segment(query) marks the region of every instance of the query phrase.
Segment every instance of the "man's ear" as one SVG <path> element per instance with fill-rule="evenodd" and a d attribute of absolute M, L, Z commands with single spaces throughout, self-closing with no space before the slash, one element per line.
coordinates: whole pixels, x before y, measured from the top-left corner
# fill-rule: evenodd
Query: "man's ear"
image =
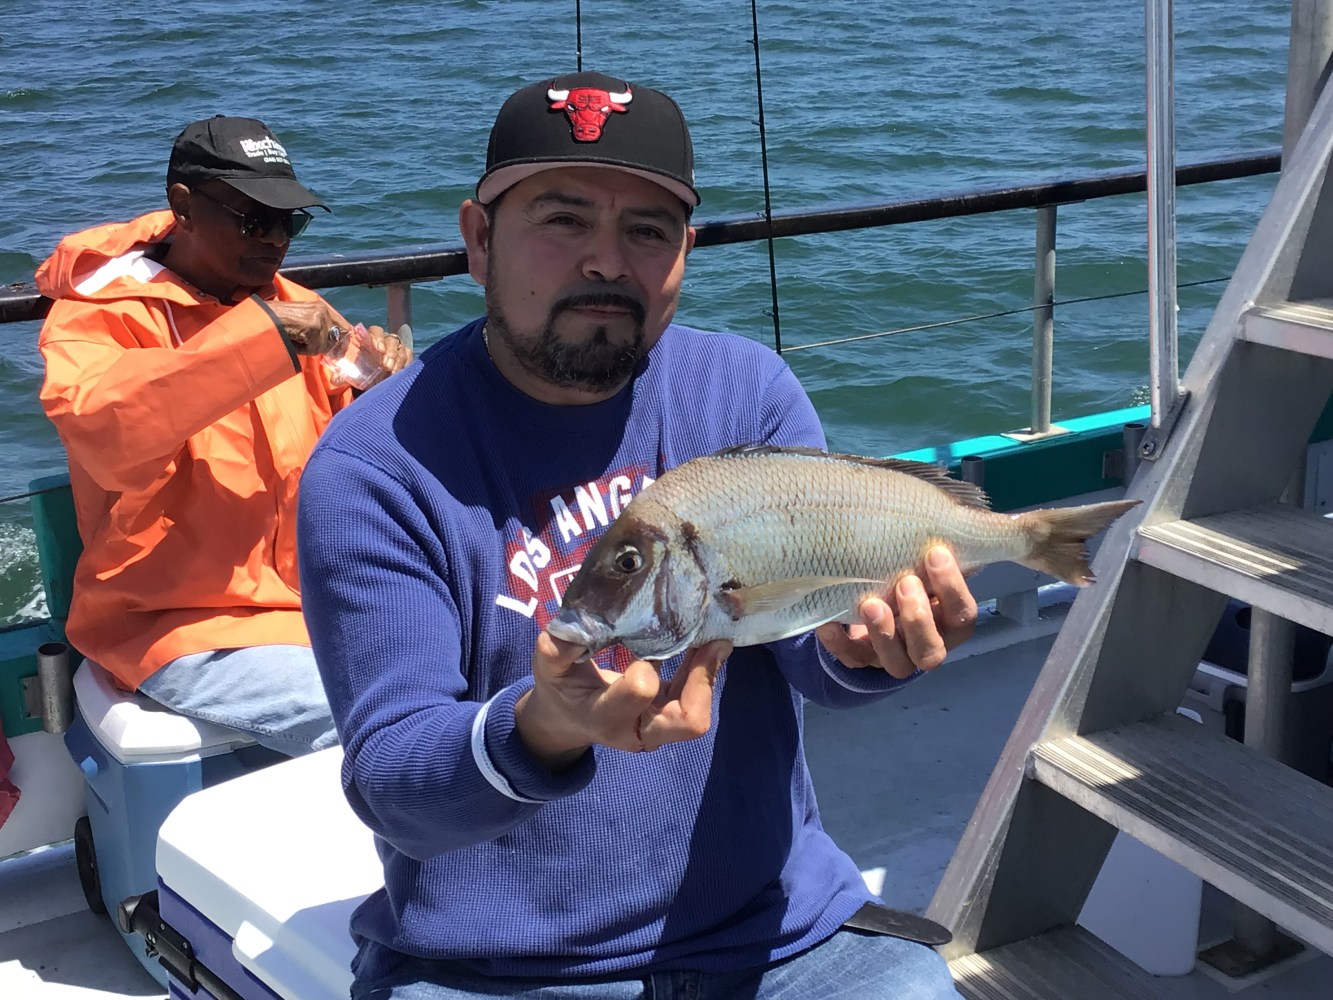
<path fill-rule="evenodd" d="M 175 217 L 178 226 L 188 231 L 192 225 L 191 211 L 192 201 L 190 189 L 185 184 L 177 183 L 169 186 L 167 190 L 168 203 Z"/>
<path fill-rule="evenodd" d="M 489 223 L 485 207 L 473 199 L 467 199 L 459 207 L 459 227 L 467 250 L 469 274 L 478 284 L 484 287 L 488 269 L 489 247 Z"/>

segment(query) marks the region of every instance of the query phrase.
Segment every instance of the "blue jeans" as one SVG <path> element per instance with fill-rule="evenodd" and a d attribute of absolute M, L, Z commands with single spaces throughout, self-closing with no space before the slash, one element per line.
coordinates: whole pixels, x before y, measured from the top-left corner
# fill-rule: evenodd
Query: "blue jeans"
<path fill-rule="evenodd" d="M 784 961 L 753 969 L 724 973 L 705 973 L 690 971 L 663 972 L 626 979 L 600 979 L 549 984 L 527 979 L 498 979 L 460 971 L 451 963 L 410 959 L 381 982 L 356 982 L 351 991 L 352 1000 L 474 1000 L 505 997 L 520 1000 L 813 1000 L 960 1000 L 945 961 L 933 948 L 900 939 L 845 928 L 823 943 Z"/>
<path fill-rule="evenodd" d="M 337 744 L 337 736 L 326 697 L 311 648 L 297 645 L 271 645 L 248 648 L 209 651 L 176 658 L 142 681 L 138 691 L 179 714 L 249 733 L 262 745 L 293 758 Z"/>

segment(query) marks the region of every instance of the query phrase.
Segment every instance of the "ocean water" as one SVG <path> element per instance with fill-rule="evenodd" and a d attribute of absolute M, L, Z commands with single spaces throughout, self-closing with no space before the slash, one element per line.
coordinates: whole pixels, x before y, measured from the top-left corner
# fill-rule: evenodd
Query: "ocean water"
<path fill-rule="evenodd" d="M 381 0 L 373 4 L 182 1 L 171 5 L 74 0 L 60 4 L 7 3 L 0 33 L 0 191 L 0 283 L 26 282 L 64 233 L 161 206 L 168 146 L 184 123 L 216 113 L 262 117 L 284 141 L 303 180 L 332 206 L 294 246 L 288 258 L 457 243 L 456 209 L 482 171 L 488 127 L 503 96 L 525 83 L 583 66 L 659 87 L 677 98 L 692 126 L 703 220 L 758 215 L 764 204 L 750 0 L 688 0 L 666 5 L 616 0 Z M 1145 164 L 1144 6 L 1092 0 L 963 0 L 931 6 L 900 0 L 760 0 L 757 10 L 772 205 L 777 212 L 916 197 Z M 837 449 L 881 454 L 1026 426 L 1028 419 L 1034 212 L 1017 212 L 781 241 L 776 246 L 782 340 Z M 1140 194 L 1059 209 L 1056 302 L 1097 298 L 1056 307 L 1054 419 L 1143 402 L 1147 371 L 1146 201 Z M 1177 0 L 1174 7 L 1177 162 L 1270 150 L 1281 142 L 1290 6 L 1279 0 Z M 1178 268 L 1179 295 L 1183 366 L 1273 189 L 1270 176 L 1182 189 L 1177 196 Z M 0 497 L 23 492 L 32 477 L 64 470 L 63 452 L 36 399 L 40 373 L 35 323 L 0 326 Z M 678 319 L 773 342 L 767 249 L 758 245 L 700 250 L 691 258 Z M 44 613 L 27 505 L 0 503 L 0 624 Z M 428 343 L 480 312 L 480 293 L 466 277 L 416 286 L 413 303 L 417 343 Z M 383 317 L 383 291 L 345 288 L 328 296 L 346 315 L 372 322 Z M 803 351 L 801 345 L 1009 311 L 1009 315 Z"/>

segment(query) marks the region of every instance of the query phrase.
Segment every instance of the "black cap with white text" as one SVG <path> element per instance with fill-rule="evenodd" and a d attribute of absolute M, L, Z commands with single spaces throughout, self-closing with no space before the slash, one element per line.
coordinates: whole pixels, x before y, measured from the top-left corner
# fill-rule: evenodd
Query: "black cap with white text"
<path fill-rule="evenodd" d="M 281 210 L 292 210 L 316 206 L 327 209 L 319 197 L 298 182 L 285 148 L 263 122 L 255 119 L 219 115 L 187 125 L 174 142 L 167 170 L 167 186 L 180 182 L 188 187 L 207 180 L 218 179 L 265 206 Z"/>

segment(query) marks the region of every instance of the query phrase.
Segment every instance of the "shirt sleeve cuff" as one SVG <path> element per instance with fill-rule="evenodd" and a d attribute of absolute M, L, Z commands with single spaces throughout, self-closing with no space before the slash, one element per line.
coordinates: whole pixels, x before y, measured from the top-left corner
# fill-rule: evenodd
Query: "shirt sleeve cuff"
<path fill-rule="evenodd" d="M 269 304 L 256 294 L 252 294 L 250 298 L 261 307 L 271 320 L 279 333 L 295 371 L 299 372 L 301 368 L 300 359 L 293 343 L 285 327 Z"/>
<path fill-rule="evenodd" d="M 840 686 L 851 691 L 864 694 L 877 694 L 891 692 L 907 684 L 923 675 L 924 671 L 918 669 L 906 678 L 896 678 L 885 671 L 874 667 L 858 668 L 846 667 L 824 648 L 823 644 L 815 640 L 814 644 L 819 662 L 825 673 Z"/>
<path fill-rule="evenodd" d="M 515 724 L 515 703 L 533 686 L 531 678 L 502 690 L 480 708 L 472 727 L 472 748 L 475 761 L 483 776 L 500 793 L 516 801 L 528 803 L 542 803 L 575 794 L 590 783 L 596 771 L 595 753 L 591 748 L 572 766 L 558 773 L 551 772 L 536 761 L 523 743 Z"/>

